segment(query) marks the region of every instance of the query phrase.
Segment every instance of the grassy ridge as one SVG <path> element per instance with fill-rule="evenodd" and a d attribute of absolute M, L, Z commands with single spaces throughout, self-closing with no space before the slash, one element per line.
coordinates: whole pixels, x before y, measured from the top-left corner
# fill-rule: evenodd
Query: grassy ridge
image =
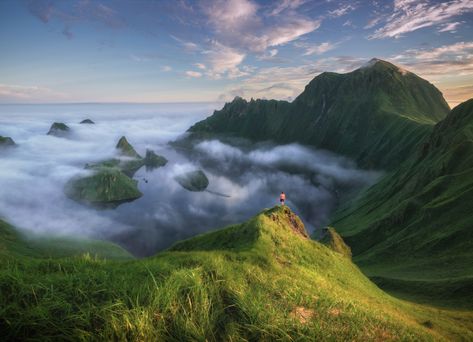
<path fill-rule="evenodd" d="M 252 100 L 248 102 L 239 97 L 206 119 L 193 125 L 189 130 L 195 137 L 213 134 L 235 135 L 255 140 L 274 140 L 281 143 L 296 142 L 312 145 L 351 157 L 364 167 L 370 167 L 393 169 L 414 150 L 417 144 L 431 132 L 433 125 L 445 117 L 449 109 L 439 90 L 428 82 L 387 62 L 376 60 L 369 67 L 361 68 L 347 74 L 323 73 L 314 78 L 300 95 L 292 102 L 269 100 Z"/>
<path fill-rule="evenodd" d="M 57 258 L 34 258 L 21 254 L 21 239 L 14 242 L 6 229 L 2 229 L 0 237 L 3 246 L 15 245 L 15 253 L 3 248 L 0 266 L 0 328 L 5 339 L 122 340 L 233 340 L 356 340 L 433 340 L 473 338 L 473 315 L 467 312 L 443 311 L 398 300 L 384 293 L 371 283 L 349 259 L 306 237 L 302 222 L 287 208 L 275 207 L 260 214 L 244 223 L 178 243 L 170 250 L 147 259 L 124 261 L 94 257 L 89 254 Z"/>
<path fill-rule="evenodd" d="M 336 213 L 333 224 L 352 248 L 357 262 L 368 274 L 377 278 L 379 282 L 393 289 L 398 285 L 403 291 L 408 290 L 410 281 L 414 292 L 424 285 L 424 294 L 428 294 L 431 288 L 431 294 L 438 299 L 458 299 L 462 304 L 473 303 L 473 253 L 471 248 L 473 239 L 473 149 L 473 100 L 469 100 L 453 109 L 446 119 L 436 125 L 432 133 L 412 156 L 396 170 L 386 176 L 378 183 Z"/>

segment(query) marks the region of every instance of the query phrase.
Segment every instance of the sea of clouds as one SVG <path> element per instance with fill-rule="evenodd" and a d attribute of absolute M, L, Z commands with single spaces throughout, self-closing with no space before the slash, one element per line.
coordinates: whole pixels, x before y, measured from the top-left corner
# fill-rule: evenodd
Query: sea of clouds
<path fill-rule="evenodd" d="M 252 144 L 247 142 L 229 144 L 216 140 L 201 141 L 183 153 L 170 147 L 168 142 L 176 139 L 193 123 L 206 117 L 217 104 L 152 104 L 4 105 L 0 105 L 0 135 L 12 137 L 19 147 L 0 151 L 0 216 L 19 228 L 28 236 L 48 234 L 106 239 L 117 242 L 138 256 L 146 256 L 168 247 L 176 241 L 207 231 L 245 220 L 261 211 L 276 204 L 281 190 L 287 193 L 288 205 L 302 217 L 310 231 L 324 226 L 339 201 L 375 181 L 381 173 L 359 169 L 350 160 L 327 152 L 295 144 L 279 146 L 271 143 Z M 142 156 L 147 147 L 164 156 L 170 161 L 166 166 L 152 171 L 141 169 L 134 175 L 144 196 L 133 202 L 123 204 L 115 209 L 99 210 L 84 206 L 69 199 L 64 195 L 63 187 L 70 178 L 91 172 L 83 169 L 85 164 L 116 156 L 115 144 L 123 134 Z M 210 181 L 208 192 L 188 192 L 173 180 L 177 174 L 201 168 L 205 171 Z M 65 122 L 72 130 L 68 139 L 45 135 L 53 121 Z M 86 117 L 96 121 L 95 125 L 78 124 Z"/>

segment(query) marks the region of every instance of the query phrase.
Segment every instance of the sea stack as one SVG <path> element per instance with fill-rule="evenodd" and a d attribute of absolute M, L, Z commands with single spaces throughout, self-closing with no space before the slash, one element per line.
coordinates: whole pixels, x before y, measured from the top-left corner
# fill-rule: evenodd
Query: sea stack
<path fill-rule="evenodd" d="M 6 137 L 0 136 L 0 148 L 4 148 L 17 146 L 16 145 L 16 144 L 11 137 Z"/>
<path fill-rule="evenodd" d="M 142 158 L 136 151 L 133 147 L 127 140 L 125 136 L 122 136 L 119 140 L 116 146 L 117 149 L 119 149 L 121 154 L 125 156 L 136 158 Z"/>
<path fill-rule="evenodd" d="M 158 155 L 153 151 L 148 149 L 147 148 L 146 153 L 144 160 L 145 165 L 147 169 L 152 169 L 164 166 L 167 164 L 168 160 L 164 157 L 160 155 Z"/>
<path fill-rule="evenodd" d="M 194 192 L 199 192 L 203 191 L 208 187 L 209 181 L 205 173 L 201 170 L 195 170 L 197 171 L 192 171 L 176 176 L 175 179 L 181 186 L 187 190 Z"/>
<path fill-rule="evenodd" d="M 54 122 L 51 126 L 47 134 L 47 135 L 51 135 L 59 137 L 63 137 L 67 135 L 69 133 L 70 129 L 66 124 L 58 122 Z"/>

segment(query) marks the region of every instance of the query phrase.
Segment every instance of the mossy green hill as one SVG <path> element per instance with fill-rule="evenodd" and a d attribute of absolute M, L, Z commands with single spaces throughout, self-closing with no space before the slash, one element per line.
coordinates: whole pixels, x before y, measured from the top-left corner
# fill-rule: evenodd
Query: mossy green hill
<path fill-rule="evenodd" d="M 118 169 L 111 167 L 103 167 L 94 171 L 91 175 L 70 180 L 65 187 L 65 192 L 67 196 L 76 201 L 97 206 L 114 207 L 122 203 L 132 201 L 142 196 L 142 194 L 137 187 L 137 181 L 130 178 Z"/>
<path fill-rule="evenodd" d="M 404 163 L 354 200 L 338 210 L 332 223 L 352 248 L 357 263 L 371 276 L 388 288 L 405 292 L 416 292 L 441 300 L 457 299 L 461 305 L 473 304 L 473 98 L 459 105 L 442 121 L 437 124 L 433 131 Z"/>
<path fill-rule="evenodd" d="M 448 112 L 449 108 L 440 91 L 427 81 L 390 63 L 374 59 L 366 66 L 346 74 L 326 72 L 315 77 L 292 103 L 272 100 L 252 100 L 248 102 L 241 98 L 237 98 L 206 119 L 193 125 L 189 130 L 195 137 L 222 134 L 230 134 L 257 140 L 274 140 L 279 143 L 298 142 L 330 150 L 350 157 L 365 167 L 385 168 L 392 169 L 414 151 L 418 142 L 429 134 L 434 124 L 443 119 Z"/>
<path fill-rule="evenodd" d="M 211 341 L 234 340 L 348 340 L 356 341 L 380 340 L 457 340 L 473 338 L 473 318 L 470 313 L 441 310 L 398 300 L 383 292 L 370 282 L 348 258 L 308 238 L 301 220 L 288 207 L 277 207 L 264 211 L 247 222 L 212 232 L 178 243 L 168 251 L 146 259 L 125 261 L 96 257 L 90 254 L 43 258 L 33 257 L 22 251 L 23 240 L 16 239 L 15 254 L 8 248 L 13 242 L 9 236 L 10 226 L 0 226 L 0 246 L 8 246 L 0 251 L 0 281 L 2 293 L 0 297 L 0 326 L 4 339 L 29 340 L 83 340 L 206 340 Z"/>
<path fill-rule="evenodd" d="M 97 257 L 118 260 L 124 260 L 133 258 L 126 250 L 110 242 L 88 239 L 68 238 L 57 236 L 33 236 L 29 238 L 17 231 L 17 229 L 0 218 L 0 258 L 2 261 L 14 258 L 23 258 L 23 257 L 44 259 L 80 256 L 87 254 Z"/>

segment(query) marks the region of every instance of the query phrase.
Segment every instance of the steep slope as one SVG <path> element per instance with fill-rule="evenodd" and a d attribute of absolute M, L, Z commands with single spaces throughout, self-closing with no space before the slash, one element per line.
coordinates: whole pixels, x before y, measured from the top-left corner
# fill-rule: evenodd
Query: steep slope
<path fill-rule="evenodd" d="M 430 133 L 433 125 L 445 117 L 449 109 L 439 90 L 425 80 L 388 62 L 374 59 L 368 65 L 347 74 L 341 74 L 325 72 L 314 78 L 300 95 L 291 103 L 283 101 L 252 100 L 248 102 L 239 97 L 206 119 L 197 123 L 188 130 L 196 136 L 206 136 L 210 134 L 231 134 L 257 140 L 274 140 L 278 142 L 299 142 L 330 150 L 351 157 L 364 167 L 392 168 L 398 165 L 415 147 L 417 143 Z"/>
<path fill-rule="evenodd" d="M 320 242 L 324 244 L 333 250 L 351 259 L 352 255 L 351 248 L 347 245 L 346 244 L 342 238 L 336 231 L 333 227 L 328 227 L 325 229 L 325 233 Z"/>
<path fill-rule="evenodd" d="M 55 259 L 37 259 L 19 256 L 0 261 L 0 281 L 2 293 L 0 297 L 0 328 L 5 339 L 144 340 L 350 340 L 355 341 L 378 340 L 435 340 L 473 338 L 472 314 L 467 312 L 444 311 L 400 301 L 385 294 L 370 282 L 349 259 L 308 238 L 301 220 L 286 207 L 276 207 L 265 211 L 244 223 L 203 235 L 177 244 L 170 250 L 147 259 L 121 262 L 96 258 L 92 256 Z"/>
<path fill-rule="evenodd" d="M 473 119 L 473 98 L 459 105 L 451 111 L 447 118 L 436 125 L 432 133 L 406 162 L 364 193 L 336 213 L 333 224 L 352 248 L 356 260 L 369 275 L 377 277 L 378 281 L 386 286 L 397 287 L 407 291 L 412 284 L 412 290 L 428 294 L 429 290 L 434 297 L 446 299 L 456 298 L 473 303 Z"/>

